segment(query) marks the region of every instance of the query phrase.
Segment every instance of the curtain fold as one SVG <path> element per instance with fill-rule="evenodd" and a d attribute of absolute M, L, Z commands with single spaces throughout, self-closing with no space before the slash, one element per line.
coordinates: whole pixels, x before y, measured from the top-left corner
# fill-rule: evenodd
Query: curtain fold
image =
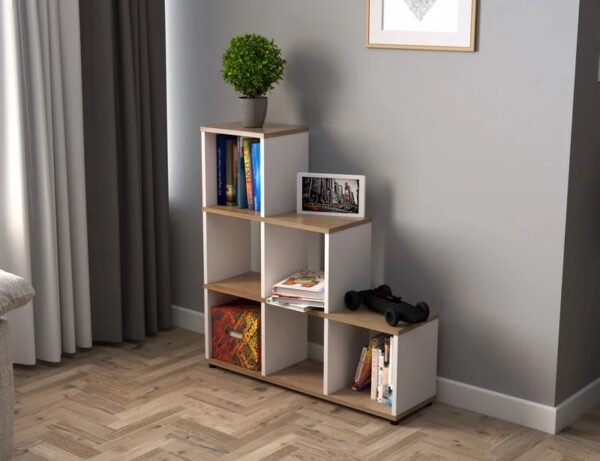
<path fill-rule="evenodd" d="M 168 240 L 168 200 L 167 177 L 165 35 L 163 0 L 81 0 L 80 5 L 86 170 L 93 336 L 98 341 L 118 342 L 124 339 L 142 340 L 146 335 L 171 327 Z"/>
<path fill-rule="evenodd" d="M 17 222 L 24 232 L 20 234 L 3 235 L 8 245 L 14 245 L 21 250 L 1 255 L 0 266 L 22 268 L 14 272 L 31 280 L 37 292 L 33 305 L 33 318 L 26 322 L 18 311 L 8 317 L 12 333 L 15 362 L 31 364 L 39 359 L 51 362 L 60 362 L 62 353 L 75 353 L 77 347 L 92 347 L 88 260 L 87 223 L 86 212 L 82 97 L 78 7 L 77 0 L 36 0 L 20 1 L 4 0 L 13 4 L 16 59 L 14 67 L 17 78 L 19 99 L 14 109 L 18 114 L 19 124 L 11 129 L 20 140 L 18 148 L 15 143 L 0 157 L 0 169 L 9 165 L 20 165 L 18 180 L 23 187 L 3 190 L 0 205 L 0 217 L 7 222 Z M 7 204 L 12 201 L 20 203 L 24 211 L 16 215 Z M 35 353 L 30 345 L 34 341 Z"/>

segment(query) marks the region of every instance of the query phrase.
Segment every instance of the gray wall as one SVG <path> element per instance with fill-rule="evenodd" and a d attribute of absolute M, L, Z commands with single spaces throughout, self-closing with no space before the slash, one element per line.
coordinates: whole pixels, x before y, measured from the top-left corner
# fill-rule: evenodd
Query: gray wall
<path fill-rule="evenodd" d="M 173 184 L 174 299 L 186 307 L 198 307 L 201 234 L 199 228 L 199 137 L 196 129 L 202 123 L 237 119 L 235 93 L 220 80 L 220 55 L 231 36 L 251 31 L 274 38 L 283 50 L 288 62 L 285 81 L 270 94 L 269 120 L 305 124 L 310 127 L 310 159 L 312 171 L 367 174 L 367 213 L 374 218 L 374 282 L 386 281 L 410 301 L 426 300 L 441 316 L 439 375 L 444 377 L 545 404 L 554 404 L 574 75 L 578 3 L 559 0 L 480 0 L 478 53 L 371 50 L 364 48 L 364 1 L 330 0 L 264 0 L 168 1 L 168 18 L 181 17 L 184 23 L 168 26 L 168 47 L 185 61 L 177 75 L 177 98 L 169 94 L 169 126 L 185 139 L 177 148 L 171 144 L 171 180 Z M 169 84 L 172 90 L 174 69 L 169 70 Z"/>
<path fill-rule="evenodd" d="M 600 219 L 600 84 L 598 80 L 598 61 L 600 54 L 600 5 L 597 0 L 582 0 L 581 5 L 576 71 L 576 85 L 574 107 L 572 145 L 569 180 L 567 221 L 559 347 L 556 404 L 561 402 L 600 376 Z"/>
<path fill-rule="evenodd" d="M 166 4 L 167 86 L 169 174 L 171 274 L 172 304 L 199 311 L 202 310 L 202 283 L 203 279 L 202 224 L 201 143 L 199 128 L 202 122 L 209 120 L 211 113 L 208 104 L 210 90 L 205 70 L 210 48 L 208 43 L 210 18 L 202 6 L 205 2 L 197 2 L 189 0 L 168 0 Z"/>

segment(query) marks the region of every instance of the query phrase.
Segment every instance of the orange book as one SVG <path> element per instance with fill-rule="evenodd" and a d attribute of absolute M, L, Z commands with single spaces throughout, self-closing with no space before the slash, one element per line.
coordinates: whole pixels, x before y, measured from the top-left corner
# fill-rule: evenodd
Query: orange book
<path fill-rule="evenodd" d="M 248 209 L 254 209 L 254 202 L 252 180 L 251 162 L 250 155 L 250 139 L 246 138 L 242 142 L 242 148 L 244 163 L 245 176 L 247 195 Z"/>
<path fill-rule="evenodd" d="M 372 348 L 368 345 L 363 347 L 360 360 L 357 367 L 354 380 L 352 384 L 352 389 L 358 391 L 365 389 L 369 384 L 371 380 L 372 365 L 371 362 L 372 352 Z"/>

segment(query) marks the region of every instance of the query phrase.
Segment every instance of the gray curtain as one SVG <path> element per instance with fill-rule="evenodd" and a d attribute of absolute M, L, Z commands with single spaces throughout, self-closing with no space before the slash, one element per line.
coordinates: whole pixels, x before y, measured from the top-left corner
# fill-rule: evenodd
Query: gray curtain
<path fill-rule="evenodd" d="M 0 267 L 32 281 L 37 293 L 34 302 L 7 315 L 11 331 L 11 342 L 15 363 L 34 364 L 37 359 L 58 363 L 63 352 L 74 353 L 78 347 L 92 346 L 88 268 L 88 251 L 84 169 L 81 73 L 78 6 L 77 0 L 2 0 L 2 84 L 0 92 L 2 102 L 0 164 Z"/>
<path fill-rule="evenodd" d="M 91 288 L 93 339 L 99 341 L 118 342 L 124 339 L 141 340 L 147 335 L 171 327 L 168 240 L 168 199 L 167 176 L 165 34 L 164 0 L 80 0 L 83 94 Z"/>

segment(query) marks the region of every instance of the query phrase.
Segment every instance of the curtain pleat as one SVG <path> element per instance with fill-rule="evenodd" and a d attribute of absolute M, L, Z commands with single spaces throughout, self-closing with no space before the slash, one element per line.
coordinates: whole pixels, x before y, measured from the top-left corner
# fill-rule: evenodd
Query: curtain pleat
<path fill-rule="evenodd" d="M 168 199 L 167 176 L 164 0 L 80 0 L 81 27 L 87 187 L 93 334 L 95 340 L 117 342 L 125 339 L 142 340 L 146 335 L 171 326 L 168 245 Z M 119 241 L 117 246 L 102 240 L 101 235 L 111 235 Z"/>
<path fill-rule="evenodd" d="M 22 357 L 19 350 L 15 351 L 16 362 L 31 363 L 38 359 L 51 362 L 60 362 L 62 353 L 75 353 L 77 347 L 90 347 L 92 342 L 89 290 L 86 203 L 81 199 L 85 194 L 81 84 L 81 60 L 78 40 L 73 38 L 79 36 L 78 5 L 77 0 L 30 0 L 17 2 L 18 49 L 20 54 L 19 73 L 22 119 L 22 153 L 24 158 L 23 181 L 27 183 L 28 239 L 31 279 L 37 293 L 33 306 L 34 325 L 12 324 L 13 337 L 27 336 L 35 338 L 35 357 Z M 14 219 L 7 211 L 0 209 L 6 219 Z"/>
<path fill-rule="evenodd" d="M 17 70 L 19 59 L 17 51 L 18 35 L 18 18 L 16 2 L 0 2 L 0 24 L 2 44 L 0 48 L 0 105 L 0 241 L 5 242 L 0 247 L 0 268 L 19 275 L 28 280 L 32 278 L 29 238 L 30 230 L 27 189 L 28 184 L 26 172 L 25 155 L 23 149 L 21 102 L 17 90 L 19 76 Z M 35 364 L 35 347 L 33 307 L 31 302 L 25 306 L 10 312 L 7 316 L 12 331 L 21 333 L 11 335 L 11 343 L 13 359 L 16 363 Z"/>

